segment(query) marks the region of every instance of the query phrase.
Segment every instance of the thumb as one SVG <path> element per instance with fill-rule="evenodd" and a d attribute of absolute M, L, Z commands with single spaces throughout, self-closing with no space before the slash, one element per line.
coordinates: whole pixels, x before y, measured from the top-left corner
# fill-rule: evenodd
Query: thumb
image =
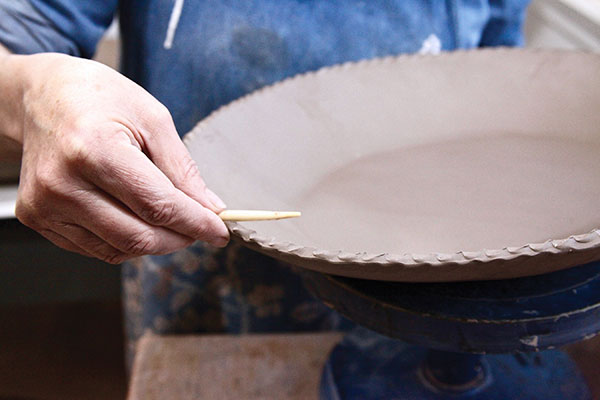
<path fill-rule="evenodd" d="M 216 213 L 223 211 L 226 207 L 225 203 L 212 191 L 207 187 L 200 174 L 198 167 L 178 135 L 170 113 L 164 108 L 162 115 L 155 116 L 149 124 L 153 131 L 148 130 L 141 132 L 144 138 L 144 151 L 152 161 L 171 181 L 176 187 L 205 207 Z"/>

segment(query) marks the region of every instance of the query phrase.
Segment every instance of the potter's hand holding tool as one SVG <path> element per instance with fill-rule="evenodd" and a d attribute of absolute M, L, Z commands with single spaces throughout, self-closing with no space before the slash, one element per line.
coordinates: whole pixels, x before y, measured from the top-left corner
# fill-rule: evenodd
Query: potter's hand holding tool
<path fill-rule="evenodd" d="M 58 54 L 14 55 L 1 48 L 0 56 L 0 135 L 22 147 L 22 167 L 15 215 L 23 222 L 62 248 L 113 263 L 119 263 L 129 258 L 145 254 L 166 254 L 187 246 L 197 239 L 218 246 L 224 246 L 230 238 L 226 226 L 217 215 L 226 205 L 206 187 L 195 164 L 180 139 L 168 110 L 141 87 L 113 70 L 96 62 Z"/>

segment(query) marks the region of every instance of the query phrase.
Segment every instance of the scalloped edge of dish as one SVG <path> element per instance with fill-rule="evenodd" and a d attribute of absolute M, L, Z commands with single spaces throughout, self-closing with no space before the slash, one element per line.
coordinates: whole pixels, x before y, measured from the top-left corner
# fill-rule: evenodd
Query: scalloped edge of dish
<path fill-rule="evenodd" d="M 334 264 L 363 263 L 385 265 L 401 265 L 405 267 L 416 267 L 424 265 L 441 266 L 448 264 L 467 264 L 475 261 L 488 262 L 499 260 L 510 261 L 522 256 L 531 257 L 544 254 L 563 254 L 571 252 L 600 248 L 600 228 L 596 228 L 587 233 L 572 235 L 563 239 L 552 239 L 539 243 L 530 243 L 519 246 L 509 246 L 499 249 L 484 249 L 477 251 L 459 251 L 452 253 L 429 253 L 425 254 L 407 253 L 403 254 L 393 253 L 350 252 L 341 250 L 326 250 L 279 240 L 275 238 L 262 236 L 256 231 L 236 222 L 227 222 L 226 224 L 230 231 L 245 242 L 256 244 L 264 251 L 275 251 L 286 255 L 303 259 L 316 259 Z M 184 144 L 203 132 L 214 118 L 239 104 L 245 102 L 251 98 L 275 90 L 279 87 L 300 79 L 312 79 L 324 75 L 353 68 L 361 68 L 369 65 L 378 64 L 409 62 L 424 58 L 467 56 L 471 54 L 492 53 L 560 54 L 583 54 L 600 59 L 600 54 L 579 50 L 543 49 L 530 49 L 498 47 L 482 49 L 460 49 L 435 55 L 425 54 L 404 54 L 347 62 L 324 67 L 314 71 L 310 71 L 292 76 L 247 94 L 217 109 L 195 125 L 183 138 Z"/>

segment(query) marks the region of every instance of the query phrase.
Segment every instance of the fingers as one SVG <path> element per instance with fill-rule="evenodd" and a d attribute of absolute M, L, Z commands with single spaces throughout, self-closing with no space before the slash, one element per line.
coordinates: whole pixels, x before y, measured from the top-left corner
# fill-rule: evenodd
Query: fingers
<path fill-rule="evenodd" d="M 71 241 L 63 236 L 51 230 L 47 229 L 43 229 L 38 232 L 44 237 L 59 247 L 65 250 L 77 253 L 89 257 L 95 257 L 92 254 L 84 250 L 80 247 L 76 245 Z"/>
<path fill-rule="evenodd" d="M 89 181 L 120 201 L 142 220 L 151 226 L 163 227 L 187 237 L 207 242 L 218 247 L 223 247 L 229 241 L 229 234 L 227 228 L 217 215 L 179 189 L 141 152 L 133 146 L 117 142 L 110 153 L 102 152 L 91 152 L 86 162 L 87 166 L 81 172 Z"/>
<path fill-rule="evenodd" d="M 95 219 L 85 218 L 79 219 L 82 226 L 118 250 L 126 254 L 134 256 L 146 254 L 167 254 L 186 247 L 192 244 L 194 239 L 163 227 L 150 225 L 133 214 L 113 199 L 101 193 L 86 193 L 86 198 L 81 201 L 79 209 L 82 215 L 93 215 Z"/>
<path fill-rule="evenodd" d="M 63 249 L 81 254 L 85 256 L 97 258 L 106 262 L 113 264 L 119 264 L 134 256 L 128 255 L 116 249 L 86 229 L 74 224 L 65 223 L 54 226 L 55 231 L 48 229 L 44 229 L 40 231 L 42 235 L 55 244 Z"/>
<path fill-rule="evenodd" d="M 207 188 L 200 174 L 196 164 L 178 135 L 175 126 L 167 109 L 161 105 L 160 112 L 147 115 L 148 119 L 143 125 L 149 128 L 143 133 L 145 146 L 144 150 L 148 156 L 154 163 L 169 179 L 176 187 L 213 212 L 218 213 L 226 208 L 225 203 L 213 192 Z"/>
<path fill-rule="evenodd" d="M 48 239 L 62 248 L 88 256 L 92 256 L 113 264 L 122 262 L 129 258 L 147 254 L 167 254 L 186 247 L 193 243 L 194 239 L 169 230 L 165 228 L 153 226 L 141 220 L 122 205 L 102 192 L 91 190 L 78 190 L 71 192 L 69 197 L 46 193 L 45 197 L 46 201 L 52 203 L 51 211 L 38 207 L 30 207 L 21 198 L 17 205 L 17 215 L 23 223 L 38 231 Z M 48 217 L 47 212 L 52 212 L 52 217 Z"/>

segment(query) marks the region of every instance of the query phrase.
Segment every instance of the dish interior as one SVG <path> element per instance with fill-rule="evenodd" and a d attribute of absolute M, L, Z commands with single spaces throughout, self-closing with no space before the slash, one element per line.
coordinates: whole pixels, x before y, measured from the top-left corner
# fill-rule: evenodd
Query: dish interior
<path fill-rule="evenodd" d="M 505 249 L 570 237 L 600 228 L 600 56 L 567 52 L 533 52 L 518 50 L 490 50 L 428 57 L 405 57 L 346 65 L 289 80 L 231 104 L 202 122 L 185 140 L 208 185 L 232 208 L 296 210 L 303 212 L 302 218 L 275 222 L 240 223 L 256 232 L 258 237 L 326 251 L 379 254 L 433 254 Z"/>
<path fill-rule="evenodd" d="M 362 251 L 377 253 L 387 252 L 397 254 L 449 253 L 501 248 L 564 238 L 570 235 L 590 232 L 600 224 L 600 144 L 557 138 L 549 139 L 507 134 L 496 134 L 388 150 L 356 159 L 322 175 L 293 201 L 293 207 L 302 211 L 302 218 L 286 222 L 286 240 L 308 246 L 349 252 Z M 281 227 L 277 224 L 261 222 L 247 225 L 267 236 L 281 237 Z"/>

